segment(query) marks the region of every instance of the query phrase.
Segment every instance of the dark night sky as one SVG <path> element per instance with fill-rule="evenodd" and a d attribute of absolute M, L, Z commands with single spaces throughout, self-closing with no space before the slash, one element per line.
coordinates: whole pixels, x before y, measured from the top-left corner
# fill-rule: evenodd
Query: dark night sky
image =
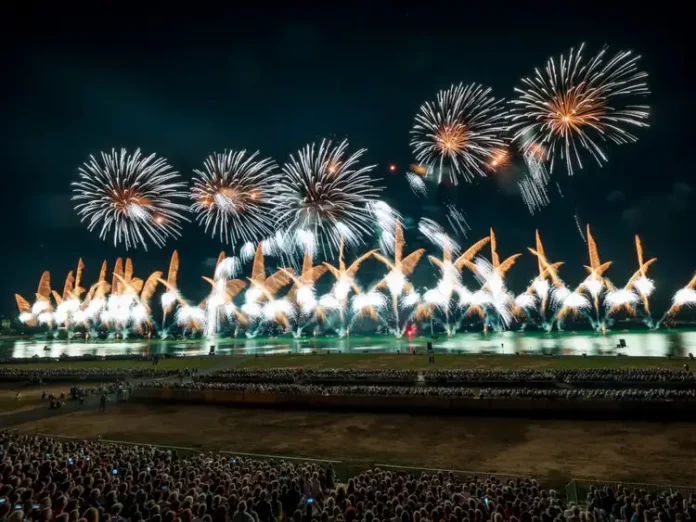
<path fill-rule="evenodd" d="M 648 256 L 660 258 L 652 273 L 659 286 L 655 299 L 664 303 L 696 270 L 696 184 L 693 173 L 693 84 L 688 82 L 692 32 L 685 17 L 669 10 L 611 9 L 585 4 L 507 8 L 499 3 L 485 9 L 461 2 L 458 7 L 442 3 L 431 9 L 311 9 L 250 11 L 230 9 L 207 12 L 207 17 L 133 11 L 125 7 L 86 12 L 67 10 L 8 16 L 2 31 L 2 137 L 3 181 L 0 313 L 14 313 L 13 292 L 32 295 L 42 269 L 52 270 L 56 288 L 81 255 L 87 262 L 86 280 L 95 279 L 100 262 L 127 253 L 85 230 L 72 211 L 69 185 L 87 155 L 115 147 L 139 148 L 165 156 L 187 179 L 208 153 L 229 148 L 257 149 L 281 162 L 304 143 L 324 137 L 349 138 L 353 147 L 367 147 L 369 160 L 386 179 L 385 199 L 411 218 L 439 217 L 437 205 L 449 199 L 466 211 L 474 240 L 495 226 L 502 257 L 532 246 L 535 227 L 541 230 L 550 259 L 567 261 L 560 274 L 571 285 L 583 278 L 587 254 L 573 219 L 576 208 L 583 221 L 592 224 L 602 258 L 616 261 L 607 275 L 619 285 L 636 269 L 632 234 L 640 233 Z M 520 76 L 584 40 L 592 52 L 609 43 L 611 49 L 630 48 L 643 56 L 642 67 L 650 74 L 651 129 L 638 130 L 639 143 L 609 149 L 610 164 L 600 169 L 591 162 L 571 180 L 558 170 L 566 197 L 555 195 L 551 206 L 533 217 L 499 179 L 441 191 L 428 201 L 414 198 L 402 176 L 411 160 L 408 132 L 419 105 L 453 82 L 478 82 L 492 86 L 496 95 L 509 97 Z M 137 274 L 164 268 L 173 247 L 181 252 L 181 287 L 191 298 L 201 298 L 206 289 L 199 275 L 210 272 L 205 260 L 215 257 L 222 247 L 194 225 L 187 225 L 183 238 L 163 248 L 132 252 Z M 510 286 L 518 292 L 534 274 L 534 261 L 527 255 L 510 273 Z M 406 233 L 411 249 L 422 241 L 413 229 Z M 386 172 L 389 161 L 400 165 L 396 176 Z M 368 266 L 361 280 L 375 279 Z"/>

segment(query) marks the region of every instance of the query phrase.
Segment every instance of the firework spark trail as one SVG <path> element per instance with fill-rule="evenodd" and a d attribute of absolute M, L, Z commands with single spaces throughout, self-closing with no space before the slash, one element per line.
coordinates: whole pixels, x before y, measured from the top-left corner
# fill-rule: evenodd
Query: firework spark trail
<path fill-rule="evenodd" d="M 546 188 L 546 185 L 540 183 L 530 176 L 526 176 L 518 182 L 518 187 L 521 196 L 531 215 L 533 215 L 548 205 L 550 202 Z"/>
<path fill-rule="evenodd" d="M 608 311 L 608 314 L 615 310 L 622 308 L 628 309 L 629 313 L 634 313 L 634 306 L 640 301 L 640 297 L 637 293 L 625 288 L 620 289 L 614 289 L 607 292 L 604 298 L 604 304 Z"/>
<path fill-rule="evenodd" d="M 525 152 L 542 143 L 546 145 L 544 161 L 549 161 L 552 172 L 557 155 L 566 163 L 568 174 L 573 175 L 574 165 L 583 169 L 581 150 L 585 150 L 601 165 L 607 162 L 607 157 L 600 143 L 610 141 L 618 145 L 637 141 L 637 137 L 626 130 L 626 126 L 647 127 L 648 107 L 644 105 L 629 105 L 626 101 L 650 94 L 645 80 L 647 74 L 638 70 L 639 56 L 633 56 L 630 51 L 621 51 L 612 57 L 608 57 L 606 47 L 586 62 L 583 55 L 584 44 L 576 50 L 572 48 L 567 56 L 561 56 L 558 61 L 550 57 L 543 71 L 536 69 L 534 77 L 522 79 L 523 87 L 514 89 L 520 96 L 511 102 L 510 119 L 515 141 L 520 141 Z"/>
<path fill-rule="evenodd" d="M 635 238 L 636 250 L 639 268 L 631 277 L 622 289 L 617 289 L 606 279 L 606 284 L 609 290 L 605 296 L 605 306 L 607 309 L 607 317 L 615 314 L 622 310 L 632 316 L 637 314 L 638 310 L 638 305 L 642 302 L 644 315 L 643 320 L 647 326 L 652 327 L 653 323 L 650 315 L 649 298 L 654 290 L 654 285 L 653 281 L 647 278 L 647 269 L 658 259 L 654 258 L 644 262 L 642 246 L 640 239 L 636 234 Z"/>
<path fill-rule="evenodd" d="M 396 240 L 396 229 L 403 221 L 401 214 L 388 204 L 382 201 L 368 202 L 368 208 L 375 220 L 380 241 L 380 249 L 383 254 L 390 255 L 394 253 L 394 247 Z"/>
<path fill-rule="evenodd" d="M 527 293 L 535 293 L 539 299 L 539 312 L 543 326 L 548 331 L 553 327 L 553 320 L 547 322 L 546 315 L 546 310 L 549 299 L 550 290 L 551 293 L 552 304 L 559 305 L 558 295 L 554 302 L 554 292 L 560 288 L 565 288 L 565 285 L 558 275 L 558 270 L 565 262 L 559 262 L 551 263 L 546 256 L 545 250 L 538 229 L 535 232 L 535 248 L 528 248 L 528 251 L 537 258 L 538 274 L 527 289 Z"/>
<path fill-rule="evenodd" d="M 460 286 L 460 273 L 456 266 L 452 261 L 452 252 L 449 246 L 449 242 L 446 241 L 443 246 L 443 256 L 441 260 L 431 256 L 427 256 L 431 263 L 439 268 L 441 276 L 435 288 L 426 292 L 423 297 L 426 303 L 438 306 L 444 312 L 445 318 L 445 329 L 448 336 L 452 335 L 453 332 L 450 325 L 450 312 L 452 296 Z"/>
<path fill-rule="evenodd" d="M 665 320 L 675 316 L 683 307 L 691 307 L 696 306 L 696 275 L 695 275 L 686 286 L 676 292 L 672 299 L 672 304 L 657 324 L 658 328 Z"/>
<path fill-rule="evenodd" d="M 417 195 L 417 196 L 426 197 L 428 193 L 428 191 L 423 177 L 411 172 L 406 174 L 406 178 L 413 193 Z"/>
<path fill-rule="evenodd" d="M 612 261 L 601 263 L 596 243 L 591 233 L 590 226 L 587 224 L 586 233 L 590 265 L 585 267 L 589 274 L 585 280 L 580 284 L 577 291 L 581 291 L 585 290 L 591 294 L 596 314 L 596 325 L 598 329 L 604 329 L 604 325 L 600 316 L 600 297 L 606 285 L 606 282 L 603 276 L 606 271 L 611 265 Z"/>
<path fill-rule="evenodd" d="M 285 298 L 268 300 L 262 308 L 263 317 L 265 322 L 276 323 L 280 324 L 287 330 L 290 326 L 290 319 L 296 315 L 297 310 L 294 304 Z"/>
<path fill-rule="evenodd" d="M 340 305 L 339 311 L 341 327 L 338 333 L 341 336 L 347 333 L 346 319 L 345 315 L 349 297 L 351 292 L 360 293 L 360 289 L 355 281 L 356 274 L 362 262 L 375 254 L 377 250 L 372 250 L 363 254 L 353 261 L 352 265 L 346 266 L 344 258 L 344 243 L 342 240 L 339 245 L 338 266 L 333 266 L 326 262 L 323 263 L 335 278 L 335 283 L 332 289 L 332 292 L 336 300 Z"/>
<path fill-rule="evenodd" d="M 162 334 L 164 337 L 168 336 L 168 332 L 165 327 L 167 317 L 178 303 L 184 302 L 179 293 L 177 286 L 177 281 L 179 266 L 179 260 L 178 251 L 175 250 L 171 256 L 166 280 L 159 281 L 166 289 L 165 293 L 161 296 L 162 316 Z"/>
<path fill-rule="evenodd" d="M 521 196 L 530 213 L 533 215 L 550 204 L 550 199 L 548 193 L 548 186 L 550 179 L 550 175 L 543 162 L 543 147 L 537 146 L 526 152 L 522 153 L 526 169 L 526 172 L 523 177 L 518 183 L 518 187 Z"/>
<path fill-rule="evenodd" d="M 354 315 L 351 324 L 357 319 L 367 316 L 371 317 L 374 320 L 382 320 L 380 313 L 382 311 L 387 307 L 387 299 L 384 294 L 375 289 L 372 289 L 365 293 L 357 293 L 352 297 L 351 304 L 351 309 Z"/>
<path fill-rule="evenodd" d="M 321 319 L 324 314 L 324 310 L 325 306 L 321 304 L 321 300 L 317 300 L 315 285 L 319 278 L 321 278 L 327 270 L 326 266 L 322 264 L 314 266 L 312 257 L 309 252 L 305 252 L 300 272 L 297 276 L 291 271 L 284 269 L 292 280 L 293 284 L 286 297 L 295 305 L 296 312 L 293 316 L 296 320 L 296 327 L 292 334 L 296 337 L 300 337 L 304 328 L 308 326 L 312 321 Z"/>
<path fill-rule="evenodd" d="M 205 326 L 205 335 L 210 338 L 215 337 L 220 329 L 221 323 L 224 318 L 230 319 L 238 315 L 235 307 L 230 307 L 234 297 L 247 285 L 243 280 L 233 279 L 241 271 L 241 264 L 235 256 L 227 257 L 222 251 L 218 256 L 213 279 L 203 277 L 211 286 L 211 290 L 203 305 L 207 314 Z M 246 320 L 242 317 L 238 318 L 242 321 Z"/>
<path fill-rule="evenodd" d="M 206 325 L 206 313 L 203 309 L 186 304 L 184 304 L 178 308 L 175 314 L 175 320 L 186 332 L 187 330 L 191 332 L 204 330 Z"/>
<path fill-rule="evenodd" d="M 274 202 L 277 206 L 275 217 L 279 226 L 293 236 L 300 230 L 308 230 L 313 234 L 325 257 L 332 257 L 342 240 L 352 247 L 361 244 L 364 236 L 372 232 L 373 218 L 367 207 L 370 202 L 377 201 L 381 189 L 370 175 L 374 165 L 359 167 L 358 163 L 366 150 L 362 149 L 345 158 L 348 145 L 346 140 L 336 144 L 324 139 L 319 145 L 311 144 L 298 151 L 283 167 L 283 173 L 276 187 Z"/>
<path fill-rule="evenodd" d="M 653 323 L 651 315 L 649 299 L 655 288 L 654 282 L 647 277 L 647 270 L 658 259 L 654 258 L 645 261 L 642 244 L 638 235 L 635 235 L 635 244 L 638 263 L 638 269 L 629 280 L 626 286 L 627 289 L 633 288 L 638 294 L 643 305 L 644 315 L 644 321 L 648 327 L 652 327 Z"/>
<path fill-rule="evenodd" d="M 249 287 L 244 296 L 244 304 L 238 308 L 233 299 L 246 286 L 243 280 L 231 280 L 241 269 L 240 261 L 221 252 L 212 278 L 203 277 L 211 286 L 211 294 L 198 307 L 187 304 L 177 289 L 178 254 L 173 252 L 166 280 L 158 270 L 144 280 L 135 276 L 131 258 L 118 258 L 113 268 L 111 283 L 107 283 L 107 265 L 103 263 L 96 283 L 86 292 L 82 285 L 84 262 L 80 259 L 76 270 L 69 271 L 61 293 L 51 288 L 49 271 L 42 274 L 33 304 L 15 293 L 20 320 L 29 326 L 45 325 L 57 335 L 57 329 L 67 329 L 70 337 L 76 327 L 83 327 L 87 336 L 103 326 L 111 337 L 127 337 L 131 329 L 148 336 L 152 333 L 150 302 L 159 283 L 166 287 L 160 301 L 165 314 L 178 305 L 177 322 L 186 332 L 203 331 L 214 337 L 224 319 L 246 328 L 246 334 L 252 338 L 265 323 L 277 323 L 288 329 L 295 320 L 297 337 L 312 320 L 330 325 L 331 315 L 340 317 L 342 328 L 338 334 L 346 335 L 355 317 L 346 324 L 346 311 L 362 316 L 367 314 L 389 326 L 387 297 L 379 289 L 386 289 L 392 300 L 394 322 L 392 331 L 399 337 L 404 331 L 400 316 L 407 312 L 407 321 L 433 320 L 435 314 L 444 314 L 443 326 L 449 336 L 456 332 L 462 317 L 453 323 L 452 308 L 465 310 L 464 316 L 477 315 L 484 321 L 484 327 L 507 328 L 515 317 L 530 317 L 537 310 L 546 327 L 545 311 L 547 306 L 555 312 L 550 326 L 556 321 L 560 330 L 567 315 L 585 316 L 594 328 L 605 330 L 612 314 L 623 308 L 633 315 L 642 303 L 647 314 L 649 307 L 646 301 L 656 287 L 646 274 L 654 259 L 645 260 L 640 239 L 635 237 L 638 268 L 623 288 L 615 288 L 604 275 L 612 262 L 602 262 L 591 229 L 587 228 L 589 264 L 587 277 L 572 292 L 557 275 L 562 262 L 549 262 L 537 230 L 535 248 L 527 249 L 536 256 L 539 272 L 525 292 L 516 296 L 506 289 L 505 276 L 520 254 L 501 260 L 494 231 L 471 246 L 455 260 L 448 238 L 434 223 L 437 234 L 442 234 L 442 259 L 429 256 L 430 262 L 440 270 L 440 277 L 435 287 L 419 293 L 414 290 L 408 279 L 424 253 L 423 248 L 404 256 L 405 241 L 402 227 L 398 219 L 394 226 L 393 260 L 374 251 L 366 252 L 347 267 L 340 244 L 338 266 L 322 263 L 315 266 L 310 253 L 305 254 L 301 271 L 296 275 L 292 268 L 281 268 L 267 278 L 264 260 L 265 245 L 262 241 L 256 248 Z M 372 256 L 385 265 L 388 271 L 370 291 L 364 294 L 355 279 L 360 263 Z M 672 305 L 656 326 L 671 318 L 682 308 L 696 305 L 696 276 L 673 296 Z M 330 293 L 317 298 L 314 282 L 326 271 L 330 271 L 336 279 Z M 461 283 L 462 267 L 470 269 L 482 286 L 472 292 Z M 476 256 L 488 242 L 491 246 L 490 262 Z M 294 285 L 286 295 L 279 296 L 278 291 L 291 281 Z M 202 310 L 205 315 L 203 321 L 198 318 Z M 166 335 L 164 325 L 161 334 Z"/>
<path fill-rule="evenodd" d="M 423 248 L 419 249 L 404 257 L 403 252 L 405 243 L 401 221 L 397 221 L 394 227 L 394 242 L 391 250 L 394 255 L 393 260 L 388 259 L 380 254 L 376 253 L 373 256 L 390 270 L 382 281 L 375 286 L 375 290 L 386 286 L 392 297 L 392 307 L 395 323 L 393 331 L 398 339 L 402 336 L 406 325 L 401 326 L 399 315 L 399 299 L 405 291 L 410 291 L 413 289 L 407 279 L 414 271 L 417 265 L 425 251 Z"/>
<path fill-rule="evenodd" d="M 99 235 L 102 240 L 113 231 L 114 247 L 122 242 L 128 250 L 141 244 L 146 251 L 148 239 L 161 248 L 169 237 L 179 237 L 181 233 L 181 221 L 188 221 L 184 214 L 189 210 L 186 204 L 176 202 L 187 197 L 186 183 L 179 181 L 179 174 L 171 168 L 164 158 L 157 158 L 154 153 L 144 158 L 138 148 L 132 155 L 123 148 L 119 153 L 114 150 L 109 153 L 101 152 L 101 163 L 93 155 L 79 170 L 79 180 L 73 183 L 73 200 L 78 202 L 75 209 L 83 222 L 87 220 L 89 231 L 99 228 Z"/>
<path fill-rule="evenodd" d="M 416 160 L 437 176 L 437 184 L 441 183 L 443 175 L 449 171 L 449 180 L 456 185 L 460 177 L 468 182 L 478 175 L 485 176 L 485 169 L 500 150 L 505 148 L 504 132 L 507 125 L 505 107 L 502 99 L 497 99 L 491 95 L 491 89 L 475 84 L 466 85 L 460 84 L 439 92 L 435 102 L 428 101 L 422 105 L 415 119 L 415 123 L 411 131 L 411 146 Z"/>
<path fill-rule="evenodd" d="M 266 277 L 263 242 L 257 246 L 252 267 L 252 273 L 249 279 L 249 285 L 244 295 L 244 304 L 240 309 L 249 322 L 256 323 L 256 328 L 246 331 L 247 337 L 252 338 L 257 335 L 265 317 L 263 303 L 275 300 L 275 296 L 280 289 L 291 282 L 292 268 L 281 268 L 271 275 Z M 275 305 L 277 312 L 273 318 L 287 328 L 289 323 L 282 311 L 284 305 Z"/>
<path fill-rule="evenodd" d="M 496 313 L 498 319 L 500 319 L 503 328 L 508 328 L 513 319 L 513 314 L 511 310 L 511 306 L 515 301 L 506 289 L 504 279 L 504 271 L 502 271 L 492 263 L 480 257 L 475 260 L 475 266 L 474 275 L 481 285 L 481 289 L 473 294 L 468 306 L 480 307 L 486 316 L 486 307 L 492 308 Z"/>
<path fill-rule="evenodd" d="M 466 238 L 471 228 L 466 220 L 465 216 L 454 204 L 446 204 L 447 212 L 447 219 L 451 227 L 455 232 L 455 234 L 460 235 Z"/>
<path fill-rule="evenodd" d="M 194 202 L 191 209 L 200 225 L 204 226 L 206 233 L 210 228 L 213 238 L 217 235 L 222 242 L 230 243 L 234 246 L 239 242 L 257 241 L 273 233 L 275 226 L 272 210 L 271 197 L 279 177 L 276 171 L 276 166 L 272 159 L 258 159 L 259 151 L 249 155 L 244 151 L 227 151 L 223 153 L 214 153 L 206 158 L 203 170 L 194 170 L 193 186 L 191 188 L 191 197 Z"/>
<path fill-rule="evenodd" d="M 461 249 L 460 245 L 447 234 L 442 226 L 433 220 L 426 218 L 421 218 L 418 225 L 419 232 L 425 236 L 431 243 L 443 250 L 447 250 L 451 253 L 459 252 Z"/>
<path fill-rule="evenodd" d="M 592 309 L 592 305 L 589 299 L 583 294 L 576 292 L 572 292 L 567 294 L 560 304 L 560 310 L 556 318 L 560 321 L 567 315 L 579 315 L 583 313 L 587 313 Z"/>
<path fill-rule="evenodd" d="M 574 215 L 574 219 L 577 230 L 584 243 L 588 244 L 587 243 L 587 239 L 583 231 L 583 227 L 579 216 L 577 212 L 577 210 Z"/>

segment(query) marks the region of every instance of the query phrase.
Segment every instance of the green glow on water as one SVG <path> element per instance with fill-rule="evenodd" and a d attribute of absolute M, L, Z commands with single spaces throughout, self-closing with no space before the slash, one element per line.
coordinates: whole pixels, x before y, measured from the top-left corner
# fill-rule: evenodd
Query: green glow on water
<path fill-rule="evenodd" d="M 134 339 L 123 341 L 100 341 L 88 342 L 83 339 L 74 339 L 70 341 L 24 340 L 0 340 L 0 358 L 47 357 L 71 356 L 161 353 L 180 353 L 188 355 L 206 355 L 214 345 L 218 354 L 276 354 L 320 352 L 363 353 L 393 353 L 414 350 L 423 351 L 430 340 L 436 352 L 473 354 L 480 353 L 510 354 L 515 353 L 569 355 L 613 355 L 620 353 L 629 356 L 649 356 L 662 357 L 669 355 L 684 357 L 691 353 L 696 353 L 696 330 L 660 330 L 655 331 L 611 331 L 605 335 L 594 332 L 554 332 L 549 334 L 537 332 L 508 332 L 492 334 L 474 333 L 463 333 L 449 338 L 441 337 L 433 339 L 422 336 L 398 339 L 387 336 L 353 336 L 342 338 L 326 336 L 295 339 L 291 337 L 263 338 L 233 338 L 166 340 L 154 339 L 150 340 Z M 626 348 L 617 348 L 623 338 Z"/>

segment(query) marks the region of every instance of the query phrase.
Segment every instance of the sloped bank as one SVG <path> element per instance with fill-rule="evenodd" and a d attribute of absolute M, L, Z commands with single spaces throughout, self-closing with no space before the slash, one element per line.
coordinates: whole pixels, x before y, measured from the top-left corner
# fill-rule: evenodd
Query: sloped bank
<path fill-rule="evenodd" d="M 627 418 L 653 420 L 696 420 L 696 401 L 615 400 L 463 398 L 404 396 L 294 394 L 283 392 L 241 391 L 164 388 L 138 388 L 133 391 L 131 400 L 151 403 L 162 402 L 176 404 L 203 404 L 223 406 L 288 409 L 359 411 L 369 411 L 429 414 L 512 416 L 550 418 Z"/>

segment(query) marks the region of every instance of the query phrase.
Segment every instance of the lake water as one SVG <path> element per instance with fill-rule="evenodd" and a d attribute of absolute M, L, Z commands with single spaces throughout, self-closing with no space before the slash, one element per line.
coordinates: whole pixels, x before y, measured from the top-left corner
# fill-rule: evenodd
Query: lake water
<path fill-rule="evenodd" d="M 38 339 L 32 340 L 0 340 L 0 358 L 57 357 L 62 355 L 77 356 L 88 354 L 101 356 L 125 354 L 164 354 L 201 355 L 209 353 L 210 347 L 215 346 L 218 354 L 258 354 L 307 353 L 314 351 L 352 353 L 394 353 L 398 351 L 424 350 L 429 339 L 424 337 L 397 340 L 391 337 L 359 336 L 349 338 L 321 337 L 296 340 L 289 337 L 276 338 L 236 339 L 226 338 L 177 341 L 171 340 L 87 341 L 83 340 L 59 341 Z M 432 339 L 433 347 L 437 353 L 539 353 L 559 355 L 614 355 L 618 352 L 628 356 L 649 356 L 662 357 L 669 355 L 684 357 L 696 352 L 696 330 L 662 330 L 654 331 L 609 332 L 605 335 L 593 332 L 532 333 L 508 332 L 499 334 L 465 333 L 449 338 Z M 617 348 L 621 341 L 625 341 L 626 348 Z"/>

